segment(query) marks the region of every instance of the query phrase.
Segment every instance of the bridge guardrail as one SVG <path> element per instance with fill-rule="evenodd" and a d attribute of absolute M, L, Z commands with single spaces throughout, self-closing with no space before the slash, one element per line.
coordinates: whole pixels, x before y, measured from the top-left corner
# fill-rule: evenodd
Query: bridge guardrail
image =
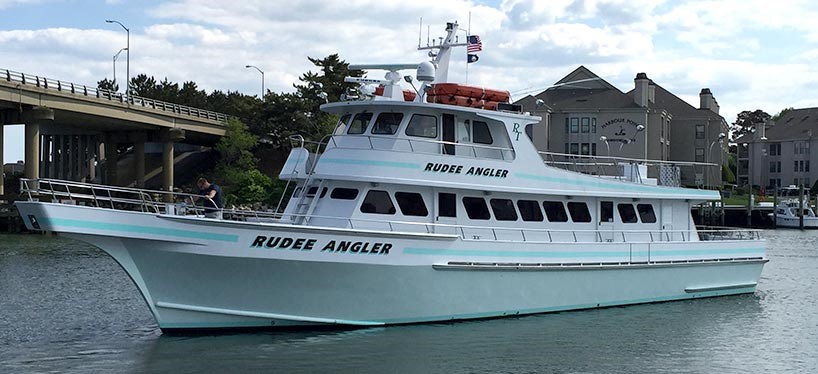
<path fill-rule="evenodd" d="M 0 78 L 10 82 L 14 82 L 46 89 L 88 97 L 94 97 L 127 104 L 193 117 L 225 122 L 230 117 L 225 114 L 187 106 L 152 99 L 138 96 L 124 94 L 110 90 L 87 86 L 39 76 L 27 74 L 6 69 L 0 69 Z"/>

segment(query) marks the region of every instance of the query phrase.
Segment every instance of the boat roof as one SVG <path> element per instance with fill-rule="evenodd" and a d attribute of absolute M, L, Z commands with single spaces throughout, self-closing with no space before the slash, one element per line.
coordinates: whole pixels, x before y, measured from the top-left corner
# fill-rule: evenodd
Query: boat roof
<path fill-rule="evenodd" d="M 442 112 L 456 112 L 469 113 L 485 117 L 503 117 L 521 120 L 531 123 L 541 121 L 541 117 L 532 115 L 528 113 L 521 113 L 506 111 L 489 110 L 444 104 L 429 103 L 421 102 L 412 102 L 384 99 L 382 100 L 369 100 L 347 101 L 329 103 L 321 105 L 321 110 L 329 113 L 341 115 L 351 110 L 358 110 L 361 108 L 373 108 L 373 110 L 379 110 L 385 107 L 394 107 L 402 110 L 423 109 L 429 109 Z"/>

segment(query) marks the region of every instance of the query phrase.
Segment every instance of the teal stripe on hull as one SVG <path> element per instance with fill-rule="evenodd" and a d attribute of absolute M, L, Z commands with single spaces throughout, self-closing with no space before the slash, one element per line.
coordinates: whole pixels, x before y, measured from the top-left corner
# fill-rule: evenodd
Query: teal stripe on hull
<path fill-rule="evenodd" d="M 392 167 L 414 169 L 420 169 L 422 168 L 420 164 L 404 162 L 374 160 L 356 159 L 327 158 L 326 158 L 321 158 L 320 162 L 332 163 L 350 165 L 356 165 L 379 166 Z"/>
<path fill-rule="evenodd" d="M 116 231 L 139 234 L 149 234 L 176 237 L 190 239 L 200 239 L 229 242 L 238 242 L 238 235 L 213 233 L 187 230 L 165 228 L 148 226 L 124 224 L 74 219 L 54 218 L 44 218 L 42 223 L 54 226 L 65 226 L 110 231 Z"/>

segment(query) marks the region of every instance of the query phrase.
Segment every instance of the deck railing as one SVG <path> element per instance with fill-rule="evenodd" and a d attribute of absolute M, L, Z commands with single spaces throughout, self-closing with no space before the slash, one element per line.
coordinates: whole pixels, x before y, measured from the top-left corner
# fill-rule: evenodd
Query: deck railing
<path fill-rule="evenodd" d="M 78 96 L 85 98 L 93 98 L 132 105 L 150 109 L 198 118 L 222 122 L 226 122 L 230 116 L 225 114 L 187 106 L 152 99 L 133 95 L 129 95 L 110 90 L 63 81 L 4 69 L 0 69 L 0 79 L 10 82 L 15 82 L 27 86 L 32 86 L 40 88 Z"/>
<path fill-rule="evenodd" d="M 299 135 L 294 135 L 290 137 L 291 144 L 294 148 L 305 147 L 314 153 L 319 155 L 329 148 L 385 150 L 395 152 L 435 154 L 448 154 L 479 159 L 492 159 L 508 161 L 513 161 L 516 156 L 515 149 L 508 147 L 501 147 L 469 143 L 459 143 L 432 139 L 412 138 L 401 138 L 396 136 L 374 135 L 354 135 L 340 134 L 338 135 L 328 135 L 321 142 L 306 141 Z"/>
<path fill-rule="evenodd" d="M 639 183 L 648 183 L 676 187 L 681 186 L 681 169 L 690 170 L 695 174 L 701 175 L 703 179 L 694 184 L 704 188 L 715 188 L 716 179 L 708 180 L 707 176 L 714 176 L 719 169 L 720 165 L 711 163 L 642 159 L 606 156 L 569 154 L 550 152 L 538 152 L 546 165 L 580 173 L 629 181 Z"/>
<path fill-rule="evenodd" d="M 592 242 L 635 243 L 737 240 L 758 240 L 762 238 L 760 230 L 709 227 L 687 230 L 622 230 L 600 229 L 589 230 L 567 229 L 548 229 L 438 224 L 434 223 L 369 219 L 331 216 L 286 214 L 266 211 L 231 209 L 221 209 L 212 214 L 213 219 L 263 223 L 294 224 L 299 221 L 301 225 L 398 233 L 435 234 L 453 236 L 472 241 L 496 241 L 542 243 L 565 242 L 569 243 Z M 176 216 L 194 216 L 204 218 L 207 211 L 204 205 L 211 205 L 213 201 L 205 196 L 179 192 L 160 191 L 99 185 L 50 179 L 24 179 L 20 180 L 22 193 L 31 201 L 49 200 L 55 203 L 90 206 L 98 208 Z"/>

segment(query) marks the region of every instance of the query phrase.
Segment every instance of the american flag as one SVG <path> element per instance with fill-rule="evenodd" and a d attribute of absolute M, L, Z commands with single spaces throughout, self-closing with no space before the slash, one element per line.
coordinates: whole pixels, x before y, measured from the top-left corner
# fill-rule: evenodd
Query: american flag
<path fill-rule="evenodd" d="M 469 35 L 467 38 L 467 52 L 470 53 L 478 52 L 482 51 L 482 43 L 480 37 L 476 35 Z"/>

